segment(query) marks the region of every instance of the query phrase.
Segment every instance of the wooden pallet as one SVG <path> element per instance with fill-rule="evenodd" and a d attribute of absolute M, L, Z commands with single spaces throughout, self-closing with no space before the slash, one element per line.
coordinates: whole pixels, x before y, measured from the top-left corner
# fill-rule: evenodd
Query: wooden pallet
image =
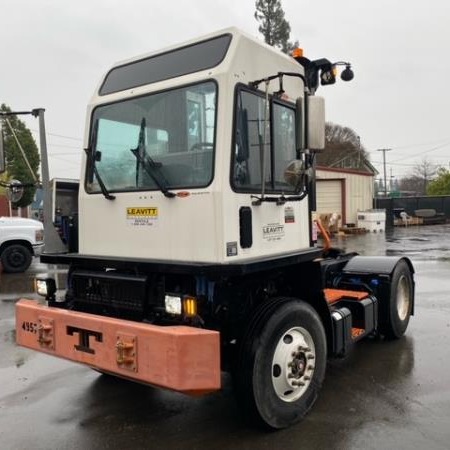
<path fill-rule="evenodd" d="M 423 223 L 423 218 L 421 217 L 408 217 L 405 221 L 401 219 L 394 219 L 394 226 L 398 226 L 402 227 L 422 225 Z"/>
<path fill-rule="evenodd" d="M 340 229 L 339 227 L 339 232 L 344 234 L 349 235 L 364 234 L 368 231 L 364 228 L 352 227 L 341 227 Z"/>

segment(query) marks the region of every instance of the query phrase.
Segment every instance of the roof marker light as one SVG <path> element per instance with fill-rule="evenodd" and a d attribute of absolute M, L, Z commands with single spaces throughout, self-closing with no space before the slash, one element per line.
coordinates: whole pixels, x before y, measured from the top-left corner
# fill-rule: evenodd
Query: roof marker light
<path fill-rule="evenodd" d="M 298 58 L 303 57 L 304 53 L 302 48 L 297 47 L 292 51 L 291 56 L 294 58 Z"/>

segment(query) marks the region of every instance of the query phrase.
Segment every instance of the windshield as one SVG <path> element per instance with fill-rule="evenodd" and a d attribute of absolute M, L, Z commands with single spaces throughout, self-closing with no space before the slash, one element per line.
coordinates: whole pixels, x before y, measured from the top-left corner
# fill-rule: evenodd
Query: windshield
<path fill-rule="evenodd" d="M 109 192 L 141 190 L 166 190 L 178 188 L 191 188 L 207 186 L 212 181 L 216 110 L 216 85 L 213 81 L 196 85 L 180 88 L 99 107 L 95 109 L 92 120 L 96 129 L 91 138 L 91 156 L 88 160 L 86 189 L 90 193 L 102 192 L 93 169 L 94 163 L 98 174 Z"/>

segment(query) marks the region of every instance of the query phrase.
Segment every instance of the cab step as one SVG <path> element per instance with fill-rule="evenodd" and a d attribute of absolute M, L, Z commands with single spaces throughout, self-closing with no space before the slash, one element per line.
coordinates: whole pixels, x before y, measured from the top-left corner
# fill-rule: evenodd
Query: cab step
<path fill-rule="evenodd" d="M 333 353 L 337 356 L 345 356 L 353 344 L 367 336 L 377 329 L 378 305 L 377 299 L 372 295 L 363 291 L 355 291 L 339 289 L 324 289 L 324 296 L 330 308 L 333 322 L 334 344 Z"/>

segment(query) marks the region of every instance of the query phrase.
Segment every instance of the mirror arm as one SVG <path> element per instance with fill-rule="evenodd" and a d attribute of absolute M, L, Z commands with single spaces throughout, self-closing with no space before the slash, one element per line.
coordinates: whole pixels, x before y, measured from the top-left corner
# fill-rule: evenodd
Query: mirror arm
<path fill-rule="evenodd" d="M 260 206 L 263 202 L 274 203 L 278 206 L 282 206 L 287 202 L 296 201 L 300 201 L 304 199 L 308 194 L 308 190 L 304 189 L 302 192 L 297 195 L 293 195 L 287 196 L 283 195 L 271 197 L 267 197 L 267 196 L 263 198 L 255 195 L 251 195 L 252 203 L 253 206 Z"/>

